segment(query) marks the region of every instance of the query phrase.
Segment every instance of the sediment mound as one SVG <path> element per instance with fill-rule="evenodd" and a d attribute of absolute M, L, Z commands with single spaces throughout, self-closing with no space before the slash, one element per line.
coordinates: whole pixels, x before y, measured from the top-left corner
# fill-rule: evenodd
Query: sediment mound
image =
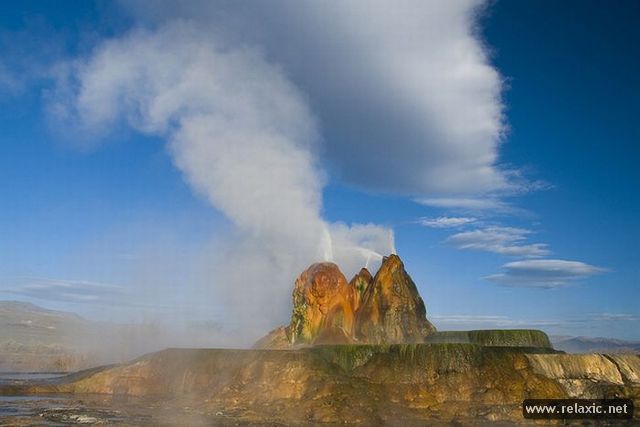
<path fill-rule="evenodd" d="M 360 343 L 366 344 L 417 343 L 424 342 L 426 337 L 435 331 L 435 327 L 427 320 L 425 305 L 414 282 L 406 271 L 399 257 L 394 254 L 384 258 L 379 271 L 373 277 L 365 267 L 348 282 L 336 264 L 330 263 L 317 263 L 312 265 L 299 276 L 295 283 L 293 294 L 293 309 L 290 324 L 276 329 L 257 342 L 254 348 L 293 348 L 304 345 Z"/>

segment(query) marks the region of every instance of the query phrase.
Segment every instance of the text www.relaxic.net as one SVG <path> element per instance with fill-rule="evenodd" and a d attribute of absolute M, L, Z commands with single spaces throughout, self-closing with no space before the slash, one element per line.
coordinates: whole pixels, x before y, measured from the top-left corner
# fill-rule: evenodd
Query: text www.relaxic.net
<path fill-rule="evenodd" d="M 633 417 L 634 409 L 633 401 L 629 399 L 526 399 L 523 403 L 523 414 L 524 418 L 533 419 L 630 419 Z"/>

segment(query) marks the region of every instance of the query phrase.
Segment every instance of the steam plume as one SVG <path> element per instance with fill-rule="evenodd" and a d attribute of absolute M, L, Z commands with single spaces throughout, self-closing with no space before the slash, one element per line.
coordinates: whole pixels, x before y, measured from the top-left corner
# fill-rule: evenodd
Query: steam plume
<path fill-rule="evenodd" d="M 342 224 L 330 225 L 321 218 L 323 176 L 316 162 L 315 152 L 320 138 L 314 118 L 301 94 L 285 77 L 280 69 L 271 64 L 258 52 L 249 48 L 230 48 L 209 37 L 203 37 L 188 24 L 181 21 L 155 31 L 136 30 L 120 38 L 103 42 L 89 58 L 72 63 L 59 83 L 51 109 L 57 119 L 93 136 L 123 121 L 140 133 L 165 137 L 174 162 L 190 184 L 235 225 L 233 238 L 218 242 L 209 262 L 213 265 L 211 283 L 218 291 L 217 298 L 236 319 L 255 319 L 261 322 L 281 322 L 287 293 L 296 274 L 311 262 L 324 259 L 336 261 L 349 272 L 393 250 L 392 231 L 373 225 L 349 227 Z"/>

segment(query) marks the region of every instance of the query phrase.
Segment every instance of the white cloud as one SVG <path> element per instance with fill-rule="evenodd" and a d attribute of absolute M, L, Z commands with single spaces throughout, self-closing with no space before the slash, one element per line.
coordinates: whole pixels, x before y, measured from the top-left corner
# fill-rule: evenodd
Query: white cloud
<path fill-rule="evenodd" d="M 323 126 L 325 158 L 342 179 L 373 191 L 387 191 L 418 196 L 428 194 L 478 194 L 511 188 L 512 172 L 503 170 L 497 165 L 499 147 L 506 127 L 501 96 L 503 85 L 501 76 L 490 63 L 486 48 L 477 31 L 477 17 L 486 2 L 475 0 L 399 0 L 299 2 L 295 0 L 273 2 L 175 1 L 155 1 L 152 14 L 146 1 L 121 2 L 135 17 L 157 25 L 180 17 L 197 22 L 202 32 L 235 45 L 256 45 L 281 66 L 293 82 L 302 89 Z"/>
<path fill-rule="evenodd" d="M 424 218 L 419 221 L 420 224 L 427 227 L 436 228 L 451 228 L 458 227 L 475 222 L 478 219 L 471 217 L 450 217 L 443 216 L 436 218 Z"/>
<path fill-rule="evenodd" d="M 537 259 L 535 260 L 525 260 L 512 262 L 508 263 L 503 266 L 504 272 L 486 277 L 486 279 L 501 285 L 521 287 L 550 288 L 555 288 L 565 286 L 572 282 L 608 271 L 602 268 L 593 266 L 582 262 L 553 259 Z"/>
<path fill-rule="evenodd" d="M 532 231 L 526 229 L 510 227 L 487 227 L 487 228 L 457 233 L 447 238 L 446 242 L 460 249 L 479 250 L 493 252 L 505 255 L 517 256 L 534 257 L 543 256 L 548 254 L 547 244 L 540 243 L 528 244 L 521 244 Z"/>

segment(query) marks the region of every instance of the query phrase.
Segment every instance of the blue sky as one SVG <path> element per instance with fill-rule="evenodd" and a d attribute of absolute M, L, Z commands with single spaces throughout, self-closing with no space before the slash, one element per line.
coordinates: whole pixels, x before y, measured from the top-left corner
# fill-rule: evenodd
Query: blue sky
<path fill-rule="evenodd" d="M 161 1 L 151 10 L 148 3 L 34 2 L 0 5 L 0 267 L 0 298 L 32 301 L 46 307 L 75 311 L 89 317 L 141 320 L 160 317 L 212 319 L 234 330 L 244 317 L 261 317 L 250 328 L 265 329 L 286 321 L 293 271 L 313 259 L 318 240 L 328 232 L 334 259 L 347 269 L 390 249 L 389 235 L 424 297 L 429 315 L 440 329 L 535 327 L 556 335 L 580 335 L 640 339 L 638 243 L 638 123 L 640 80 L 639 7 L 636 2 L 496 2 L 489 5 L 408 2 L 390 13 L 383 4 L 365 13 L 354 3 L 342 10 L 330 1 L 311 12 L 285 2 L 271 10 L 268 2 L 249 11 L 223 3 Z M 185 84 L 182 67 L 195 71 Z"/>

